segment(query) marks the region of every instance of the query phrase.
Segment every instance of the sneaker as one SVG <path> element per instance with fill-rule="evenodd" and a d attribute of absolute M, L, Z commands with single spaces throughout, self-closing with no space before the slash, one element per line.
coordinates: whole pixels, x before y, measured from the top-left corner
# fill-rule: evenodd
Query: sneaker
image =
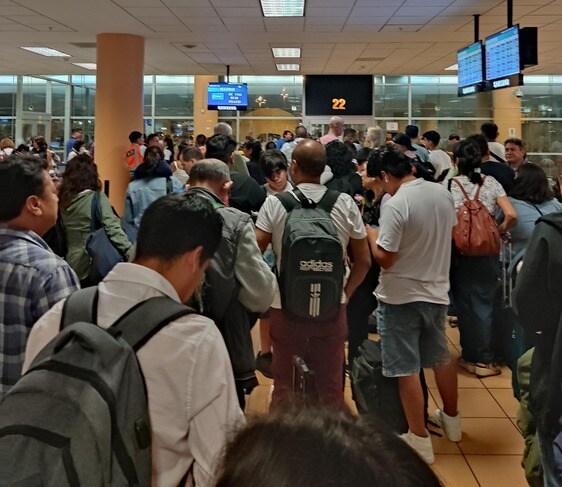
<path fill-rule="evenodd" d="M 458 327 L 458 318 L 455 316 L 447 316 L 447 321 L 451 327 L 451 328 L 455 328 Z"/>
<path fill-rule="evenodd" d="M 459 411 L 456 416 L 452 417 L 443 412 L 441 409 L 436 409 L 433 416 L 436 423 L 442 428 L 446 435 L 449 440 L 453 442 L 457 442 L 461 441 L 462 437 L 461 424 L 461 416 Z"/>
<path fill-rule="evenodd" d="M 431 438 L 429 433 L 426 429 L 427 437 L 420 437 L 414 434 L 409 431 L 405 434 L 399 435 L 411 448 L 415 450 L 418 455 L 428 464 L 433 464 L 435 460 L 433 448 Z"/>
<path fill-rule="evenodd" d="M 256 362 L 255 369 L 262 373 L 267 378 L 273 379 L 271 368 L 272 364 L 272 353 L 270 352 L 263 353 L 259 352 L 256 358 Z"/>
<path fill-rule="evenodd" d="M 476 373 L 475 372 L 476 364 L 471 362 L 466 361 L 462 356 L 457 360 L 457 364 L 468 372 L 472 374 Z"/>
<path fill-rule="evenodd" d="M 499 366 L 493 363 L 485 364 L 481 363 L 477 363 L 475 366 L 475 372 L 476 376 L 481 378 L 499 375 L 501 374 L 501 370 Z"/>

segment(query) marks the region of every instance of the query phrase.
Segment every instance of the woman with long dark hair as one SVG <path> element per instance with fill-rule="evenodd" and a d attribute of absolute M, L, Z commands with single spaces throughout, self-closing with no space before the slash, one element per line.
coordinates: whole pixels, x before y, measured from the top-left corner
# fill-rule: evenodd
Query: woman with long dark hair
<path fill-rule="evenodd" d="M 262 154 L 262 149 L 261 142 L 257 140 L 251 139 L 243 143 L 243 150 L 244 156 L 248 158 L 249 162 L 247 163 L 249 175 L 260 185 L 266 185 L 266 180 L 260 162 L 260 157 Z"/>
<path fill-rule="evenodd" d="M 357 172 L 356 164 L 353 161 L 354 155 L 348 146 L 336 140 L 331 142 L 326 145 L 327 165 L 333 174 L 333 178 L 324 185 L 330 189 L 349 194 L 352 197 L 363 194 L 363 189 L 361 176 Z"/>
<path fill-rule="evenodd" d="M 65 230 L 67 249 L 66 260 L 76 273 L 81 281 L 82 288 L 92 284 L 88 279 L 90 260 L 85 248 L 86 240 L 91 232 L 92 216 L 92 199 L 97 191 L 100 195 L 100 203 L 101 221 L 108 237 L 122 255 L 128 256 L 132 246 L 121 226 L 118 218 L 114 213 L 110 202 L 106 195 L 101 191 L 101 183 L 96 165 L 87 154 L 80 154 L 67 163 L 59 193 L 59 205 L 61 210 L 62 220 Z"/>
<path fill-rule="evenodd" d="M 143 162 L 134 170 L 134 179 L 128 186 L 126 192 L 124 220 L 138 229 L 143 214 L 147 207 L 154 201 L 162 196 L 173 193 L 180 193 L 184 191 L 183 186 L 179 180 L 172 175 L 172 171 L 169 165 L 164 161 L 162 149 L 158 147 L 154 146 L 147 149 Z"/>
<path fill-rule="evenodd" d="M 517 213 L 517 222 L 515 226 L 510 229 L 513 255 L 518 253 L 525 248 L 534 228 L 536 221 L 542 216 L 558 211 L 562 210 L 562 204 L 555 199 L 546 174 L 540 166 L 533 164 L 523 164 L 518 171 L 512 187 L 509 193 L 509 199 Z"/>
<path fill-rule="evenodd" d="M 499 285 L 499 256 L 467 256 L 453 250 L 453 257 L 451 269 L 451 288 L 457 313 L 462 355 L 458 364 L 471 373 L 475 373 L 479 378 L 501 374 L 501 370 L 494 362 L 494 355 L 492 347 L 492 321 L 494 298 Z M 497 180 L 491 176 L 483 176 L 480 171 L 481 155 L 478 147 L 473 141 L 465 140 L 455 145 L 453 155 L 460 175 L 444 183 L 452 193 L 456 211 L 462 206 L 465 198 L 460 184 L 471 198 L 475 198 L 477 193 L 479 202 L 494 216 L 498 207 L 504 214 L 503 222 L 498 226 L 499 234 L 504 235 L 515 222 L 517 215 L 503 188 Z"/>

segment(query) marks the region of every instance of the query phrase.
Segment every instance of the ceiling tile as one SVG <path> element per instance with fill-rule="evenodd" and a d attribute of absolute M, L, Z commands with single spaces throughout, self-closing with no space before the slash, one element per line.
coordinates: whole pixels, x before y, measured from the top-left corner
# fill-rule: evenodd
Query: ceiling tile
<path fill-rule="evenodd" d="M 351 6 L 347 7 L 306 7 L 306 18 L 308 19 L 314 17 L 340 17 L 338 18 L 346 17 L 350 14 L 351 10 Z"/>
<path fill-rule="evenodd" d="M 251 8 L 244 7 L 240 8 L 217 8 L 217 13 L 222 17 L 258 17 L 262 18 L 262 13 L 260 8 L 256 6 L 257 7 Z"/>
<path fill-rule="evenodd" d="M 214 8 L 207 7 L 203 7 L 189 8 L 186 7 L 182 8 L 173 8 L 172 11 L 175 15 L 179 17 L 194 18 L 218 18 L 217 14 Z"/>
<path fill-rule="evenodd" d="M 379 17 L 392 16 L 397 10 L 397 8 L 385 7 L 360 7 L 356 6 L 351 13 L 351 17 Z"/>
<path fill-rule="evenodd" d="M 162 7 L 137 7 L 133 8 L 129 7 L 125 9 L 133 16 L 136 17 L 164 17 L 173 18 L 174 14 L 166 8 Z"/>
<path fill-rule="evenodd" d="M 236 25 L 228 23 L 225 19 L 226 26 L 229 32 L 238 32 L 252 34 L 258 32 L 265 32 L 265 27 L 262 25 L 249 26 L 245 25 Z"/>
<path fill-rule="evenodd" d="M 424 24 L 432 19 L 429 17 L 411 17 L 399 16 L 395 16 L 389 19 L 388 24 L 393 25 L 409 25 Z"/>

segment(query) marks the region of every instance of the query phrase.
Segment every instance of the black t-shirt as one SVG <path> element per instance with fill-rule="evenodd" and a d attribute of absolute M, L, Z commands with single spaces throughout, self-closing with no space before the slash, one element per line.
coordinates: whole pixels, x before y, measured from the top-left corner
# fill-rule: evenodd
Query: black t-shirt
<path fill-rule="evenodd" d="M 502 163 L 490 160 L 481 164 L 481 170 L 482 174 L 494 177 L 502 186 L 507 193 L 509 192 L 512 186 L 515 177 L 515 173 L 509 165 Z"/>
<path fill-rule="evenodd" d="M 264 187 L 259 185 L 254 179 L 249 176 L 235 172 L 231 173 L 232 186 L 229 199 L 230 206 L 244 212 L 249 214 L 253 211 L 258 212 L 266 198 L 266 192 Z"/>

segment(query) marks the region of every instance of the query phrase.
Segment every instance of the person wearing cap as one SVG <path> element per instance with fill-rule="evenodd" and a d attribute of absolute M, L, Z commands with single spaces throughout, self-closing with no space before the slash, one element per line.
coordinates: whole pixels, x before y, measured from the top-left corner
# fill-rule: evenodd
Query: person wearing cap
<path fill-rule="evenodd" d="M 401 152 L 402 152 L 408 157 L 413 160 L 418 160 L 415 147 L 411 144 L 411 138 L 407 135 L 403 133 L 397 133 L 393 138 L 393 142 Z"/>

